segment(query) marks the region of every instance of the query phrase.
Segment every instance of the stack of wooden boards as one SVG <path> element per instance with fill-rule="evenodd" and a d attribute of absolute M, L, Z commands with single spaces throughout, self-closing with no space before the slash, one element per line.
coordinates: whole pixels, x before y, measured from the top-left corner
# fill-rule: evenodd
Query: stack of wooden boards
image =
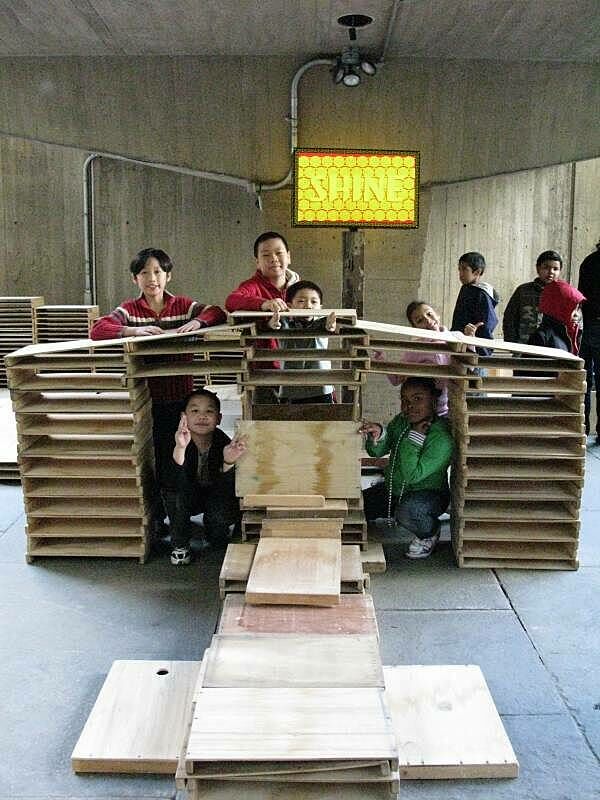
<path fill-rule="evenodd" d="M 543 569 L 576 569 L 579 532 L 579 513 L 585 466 L 585 436 L 582 414 L 582 395 L 585 389 L 585 372 L 581 361 L 567 353 L 549 358 L 538 349 L 527 358 L 514 359 L 499 351 L 489 357 L 473 356 L 473 364 L 487 372 L 470 384 L 453 384 L 450 416 L 458 452 L 452 471 L 452 520 L 453 544 L 459 566 Z"/>
<path fill-rule="evenodd" d="M 242 378 L 245 350 L 241 343 L 241 332 L 252 332 L 253 326 L 249 324 L 243 326 L 231 327 L 224 324 L 187 334 L 167 333 L 160 336 L 129 338 L 123 340 L 126 354 L 127 372 L 128 380 L 136 381 L 142 379 L 179 375 L 189 375 L 193 377 L 196 388 L 200 386 L 237 383 Z"/>
<path fill-rule="evenodd" d="M 245 398 L 244 419 L 287 420 L 360 420 L 361 392 L 369 362 L 366 346 L 369 339 L 356 327 L 356 312 L 351 309 L 321 309 L 320 314 L 325 315 L 335 311 L 338 326 L 335 332 L 322 331 L 309 333 L 296 329 L 270 330 L 267 325 L 271 312 L 235 312 L 229 315 L 230 323 L 255 322 L 260 333 L 278 340 L 278 349 L 275 357 L 267 339 L 257 339 L 248 333 L 242 336 L 241 343 L 245 350 L 244 370 L 240 382 Z M 281 387 L 313 387 L 316 396 L 324 386 L 336 386 L 340 401 L 334 405 L 312 404 L 296 405 L 268 403 L 264 398 L 256 402 L 257 391 L 268 389 L 276 391 Z M 291 310 L 281 313 L 281 317 L 299 319 L 313 316 L 314 312 L 307 310 Z M 319 360 L 329 361 L 330 369 L 299 368 L 298 362 L 314 362 Z M 316 338 L 328 340 L 327 350 L 317 350 L 309 343 Z M 274 357 L 282 368 L 273 370 Z"/>
<path fill-rule="evenodd" d="M 371 800 L 398 795 L 399 779 L 477 778 L 509 778 L 518 776 L 519 765 L 478 666 L 380 666 L 377 624 L 372 599 L 369 594 L 341 596 L 339 606 L 248 604 L 241 595 L 229 594 L 225 600 L 218 628 L 201 662 L 116 661 L 113 665 L 72 754 L 72 766 L 76 772 L 175 773 L 176 784 L 192 800 L 236 800 L 241 796 L 255 800 Z"/>
<path fill-rule="evenodd" d="M 134 557 L 145 561 L 148 548 L 147 530 L 153 482 L 152 414 L 149 392 L 144 381 L 131 382 L 125 390 L 122 372 L 106 372 L 105 368 L 118 369 L 123 357 L 90 347 L 86 340 L 49 345 L 34 345 L 20 350 L 6 358 L 17 425 L 19 457 L 27 519 L 27 557 L 29 561 L 38 556 L 102 556 Z M 108 342 L 113 348 L 119 342 Z"/>
<path fill-rule="evenodd" d="M 52 343 L 89 338 L 92 325 L 99 315 L 99 309 L 97 305 L 42 305 L 35 307 L 35 343 Z"/>
<path fill-rule="evenodd" d="M 31 344 L 35 342 L 35 309 L 44 302 L 44 298 L 40 296 L 33 297 L 0 297 L 0 388 L 6 388 L 8 383 L 4 357 L 13 351 Z"/>

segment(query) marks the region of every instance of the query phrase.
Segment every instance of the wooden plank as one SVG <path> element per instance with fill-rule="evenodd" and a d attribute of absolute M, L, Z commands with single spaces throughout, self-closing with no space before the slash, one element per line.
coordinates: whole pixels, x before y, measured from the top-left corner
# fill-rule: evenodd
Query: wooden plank
<path fill-rule="evenodd" d="M 302 518 L 300 519 L 264 519 L 260 532 L 261 537 L 274 538 L 331 538 L 340 540 L 343 522 L 343 518 Z"/>
<path fill-rule="evenodd" d="M 579 533 L 579 523 L 558 523 L 546 522 L 541 526 L 518 522 L 513 520 L 507 520 L 503 522 L 479 522 L 474 523 L 466 521 L 461 524 L 460 535 L 463 542 L 470 540 L 482 541 L 545 542 L 577 542 Z"/>
<path fill-rule="evenodd" d="M 579 565 L 577 559 L 554 560 L 520 559 L 497 559 L 489 557 L 483 558 L 460 557 L 459 566 L 464 568 L 493 569 L 560 570 L 577 570 Z"/>
<path fill-rule="evenodd" d="M 309 687 L 317 688 L 336 687 L 384 687 L 384 682 L 379 653 L 377 637 L 372 635 L 265 634 L 218 634 L 213 637 L 210 648 L 205 652 L 206 669 L 201 686 L 209 688 L 244 688 Z"/>
<path fill-rule="evenodd" d="M 193 775 L 196 763 L 211 761 L 267 761 L 284 760 L 305 762 L 334 759 L 344 761 L 367 759 L 396 761 L 397 755 L 396 745 L 382 690 L 374 688 L 338 688 L 266 689 L 254 688 L 209 689 L 203 688 L 196 693 L 196 703 L 185 758 L 187 774 Z M 291 729 L 290 720 L 296 721 Z"/>
<path fill-rule="evenodd" d="M 247 605 L 241 595 L 228 594 L 224 601 L 217 633 L 241 633 L 253 635 L 261 633 L 365 634 L 373 634 L 378 636 L 377 622 L 372 597 L 368 594 L 341 594 L 339 605 L 334 607 L 316 607 L 288 605 L 268 606 Z"/>
<path fill-rule="evenodd" d="M 575 559 L 577 550 L 577 542 L 551 542 L 493 541 L 481 540 L 464 540 L 461 547 L 462 554 L 464 558 L 503 559 L 513 560 L 517 559 L 546 561 L 571 560 Z"/>
<path fill-rule="evenodd" d="M 519 765 L 480 668 L 472 665 L 428 666 L 407 666 L 384 667 L 386 698 L 390 708 L 399 749 L 399 768 L 401 779 L 427 779 L 508 778 L 518 776 Z"/>
<path fill-rule="evenodd" d="M 105 539 L 108 543 L 111 539 L 124 537 L 139 538 L 144 537 L 144 529 L 141 519 L 121 518 L 108 520 L 104 517 L 83 519 L 70 517 L 60 518 L 33 518 L 28 521 L 28 535 L 36 538 L 89 539 Z"/>
<path fill-rule="evenodd" d="M 251 603 L 325 605 L 335 605 L 339 604 L 342 559 L 340 543 L 333 539 L 290 539 L 285 540 L 271 539 L 261 539 L 258 543 L 246 589 L 246 602 Z"/>
<path fill-rule="evenodd" d="M 247 543 L 230 543 L 227 547 L 225 556 L 222 565 L 219 577 L 219 585 L 222 598 L 226 591 L 245 591 L 248 578 L 250 573 L 256 550 L 256 545 Z"/>
<path fill-rule="evenodd" d="M 360 458 L 362 440 L 355 422 L 320 422 L 312 421 L 290 422 L 245 420 L 240 423 L 239 434 L 247 438 L 248 449 L 236 467 L 236 495 L 243 497 L 252 494 L 293 494 L 301 487 L 314 494 L 332 498 L 346 498 L 359 497 L 361 493 L 360 478 Z"/>
<path fill-rule="evenodd" d="M 77 537 L 69 538 L 37 538 L 29 536 L 27 546 L 27 553 L 28 559 L 35 557 L 88 557 L 117 558 L 136 558 L 141 561 L 145 560 L 147 543 L 145 539 L 111 538 L 86 539 Z"/>
<path fill-rule="evenodd" d="M 202 781 L 201 789 L 190 788 L 191 784 L 200 783 L 188 777 L 188 790 L 194 793 L 187 796 L 190 800 L 239 800 L 243 796 L 244 800 L 282 800 L 283 796 L 287 800 L 389 800 L 397 794 L 397 787 L 391 790 L 386 783 L 351 784 L 329 783 L 293 785 L 286 784 L 284 788 L 279 783 L 249 783 L 243 786 L 242 792 L 238 783 L 225 781 Z"/>
<path fill-rule="evenodd" d="M 325 507 L 325 497 L 317 494 L 306 495 L 294 494 L 247 494 L 242 499 L 242 509 L 262 507 L 273 508 L 282 508 L 290 509 L 299 508 L 320 509 Z"/>
<path fill-rule="evenodd" d="M 360 555 L 363 569 L 370 574 L 378 573 L 382 573 L 386 571 L 386 560 L 382 544 L 378 542 L 368 542 L 366 549 L 362 551 Z"/>
<path fill-rule="evenodd" d="M 190 661 L 114 661 L 109 673 L 71 756 L 72 769 L 76 772 L 109 772 L 174 774 L 190 711 L 193 690 L 200 662 Z"/>
<path fill-rule="evenodd" d="M 526 520 L 539 523 L 572 521 L 578 518 L 577 510 L 569 504 L 561 503 L 543 504 L 523 502 L 527 499 L 522 497 L 520 502 L 498 501 L 491 503 L 476 501 L 470 501 L 465 504 L 463 511 L 464 519 L 483 521 L 488 520 Z"/>
<path fill-rule="evenodd" d="M 287 519 L 293 516 L 293 518 L 333 518 L 346 517 L 348 513 L 348 501 L 346 500 L 325 498 L 325 502 L 323 506 L 316 509 L 306 508 L 294 508 L 289 506 L 277 507 L 270 506 L 266 508 L 266 518 L 271 519 Z"/>

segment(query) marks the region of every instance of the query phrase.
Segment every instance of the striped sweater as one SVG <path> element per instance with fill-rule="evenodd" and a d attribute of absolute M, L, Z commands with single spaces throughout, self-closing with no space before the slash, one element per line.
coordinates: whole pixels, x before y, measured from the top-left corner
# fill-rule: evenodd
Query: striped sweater
<path fill-rule="evenodd" d="M 165 291 L 164 295 L 165 305 L 158 315 L 148 304 L 142 294 L 136 299 L 125 301 L 109 314 L 96 320 L 91 331 L 91 338 L 95 340 L 121 338 L 124 327 L 137 327 L 149 325 L 155 325 L 166 331 L 175 330 L 192 319 L 197 319 L 206 327 L 220 324 L 226 321 L 226 315 L 220 307 L 204 305 L 184 296 L 177 296 Z M 148 378 L 148 385 L 153 401 L 160 403 L 172 403 L 180 401 L 193 390 L 193 381 L 191 376 L 175 376 Z M 170 358 L 164 359 L 182 361 L 182 357 Z"/>

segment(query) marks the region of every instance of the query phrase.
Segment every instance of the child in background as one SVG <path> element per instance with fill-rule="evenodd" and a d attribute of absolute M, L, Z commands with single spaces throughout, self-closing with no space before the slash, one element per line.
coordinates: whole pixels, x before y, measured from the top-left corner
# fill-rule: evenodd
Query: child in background
<path fill-rule="evenodd" d="M 226 298 L 225 304 L 227 311 L 270 311 L 287 310 L 286 293 L 288 288 L 299 280 L 299 275 L 289 268 L 291 259 L 287 240 L 276 231 L 267 231 L 256 238 L 253 248 L 256 270 L 252 277 L 244 281 Z M 259 386 L 254 391 L 254 403 L 277 403 L 276 392 L 268 387 Z M 277 350 L 277 339 L 257 340 L 257 346 L 266 349 Z M 278 361 L 260 363 L 261 369 L 277 369 L 281 366 Z"/>
<path fill-rule="evenodd" d="M 406 317 L 412 327 L 432 331 L 448 331 L 441 323 L 439 315 L 430 305 L 422 301 L 413 301 L 406 307 Z M 413 351 L 407 350 L 402 352 L 399 362 L 410 364 L 435 364 L 446 367 L 450 362 L 450 354 L 427 351 Z M 448 415 L 448 379 L 435 379 L 436 386 L 440 392 L 437 403 L 436 412 L 437 416 L 444 417 Z M 393 386 L 401 385 L 406 377 L 400 374 L 387 374 L 386 377 Z M 381 362 L 385 361 L 385 355 L 380 351 L 374 351 L 373 357 L 375 361 Z M 432 342 L 428 339 L 423 341 Z"/>
<path fill-rule="evenodd" d="M 507 305 L 503 318 L 503 333 L 505 341 L 519 343 L 527 343 L 529 338 L 541 322 L 541 314 L 539 310 L 539 302 L 542 291 L 546 285 L 559 278 L 563 263 L 562 258 L 557 251 L 548 250 L 541 253 L 536 260 L 537 277 L 533 281 L 519 285 L 512 295 Z"/>
<path fill-rule="evenodd" d="M 541 323 L 529 338 L 528 344 L 565 350 L 573 354 L 578 355 L 581 335 L 580 318 L 580 304 L 586 299 L 580 291 L 564 280 L 554 280 L 544 287 L 540 297 L 539 310 L 543 314 Z"/>
<path fill-rule="evenodd" d="M 435 410 L 439 392 L 431 378 L 408 377 L 403 383 L 401 390 L 401 412 L 386 427 L 378 423 L 364 422 L 360 430 L 366 437 L 366 449 L 369 455 L 379 457 L 389 453 L 390 457 L 383 482 L 363 491 L 365 518 L 370 521 L 382 517 L 395 518 L 396 522 L 414 535 L 406 554 L 411 559 L 427 558 L 438 543 L 441 523 L 438 518 L 446 510 L 450 498 L 447 473 L 453 454 L 454 444 L 446 422 L 436 417 Z"/>
<path fill-rule="evenodd" d="M 175 436 L 175 444 L 169 469 L 169 482 L 172 488 L 164 489 L 163 496 L 169 517 L 172 549 L 170 562 L 176 566 L 189 564 L 191 560 L 190 541 L 191 535 L 190 516 L 204 511 L 204 526 L 206 539 L 214 546 L 225 546 L 228 540 L 230 526 L 238 523 L 241 518 L 239 502 L 235 494 L 234 465 L 245 451 L 245 441 L 236 439 L 232 440 L 218 427 L 221 420 L 219 396 L 203 388 L 192 392 L 185 400 L 181 417 Z"/>
<path fill-rule="evenodd" d="M 173 263 L 168 255 L 162 249 L 148 248 L 139 252 L 131 262 L 130 269 L 133 284 L 141 291 L 137 299 L 126 300 L 111 313 L 96 320 L 90 334 L 92 339 L 97 340 L 134 336 L 155 336 L 167 331 L 176 331 L 183 334 L 226 322 L 226 316 L 221 307 L 201 304 L 185 296 L 173 295 L 165 289 L 172 277 Z M 169 463 L 171 444 L 179 420 L 182 400 L 193 390 L 193 378 L 186 375 L 148 378 L 148 387 L 152 398 L 153 434 L 156 473 L 159 486 L 163 485 L 164 465 Z M 162 519 L 156 521 L 159 526 Z"/>
<path fill-rule="evenodd" d="M 478 252 L 468 252 L 461 256 L 458 264 L 459 278 L 462 285 L 457 298 L 453 315 L 451 330 L 463 332 L 466 336 L 475 336 L 487 339 L 493 338 L 493 332 L 498 322 L 495 308 L 499 301 L 499 296 L 491 285 L 481 280 L 486 267 L 485 258 Z M 476 350 L 482 355 L 490 355 L 491 349 L 482 347 Z"/>
<path fill-rule="evenodd" d="M 312 333 L 336 331 L 336 316 L 334 311 L 326 317 L 280 317 L 280 313 L 277 309 L 267 323 L 272 330 L 280 329 Z M 318 386 L 299 386 L 281 386 L 279 390 L 279 402 L 297 404 L 320 403 L 334 403 L 334 387 L 330 385 Z M 315 283 L 308 281 L 299 281 L 291 286 L 287 292 L 286 299 L 289 309 L 304 309 L 317 310 L 321 308 L 323 295 L 321 288 Z M 329 342 L 326 337 L 314 337 L 308 338 L 285 338 L 286 349 L 305 349 L 326 350 Z M 312 369 L 331 370 L 331 362 L 323 360 L 292 360 L 281 363 L 281 369 Z"/>

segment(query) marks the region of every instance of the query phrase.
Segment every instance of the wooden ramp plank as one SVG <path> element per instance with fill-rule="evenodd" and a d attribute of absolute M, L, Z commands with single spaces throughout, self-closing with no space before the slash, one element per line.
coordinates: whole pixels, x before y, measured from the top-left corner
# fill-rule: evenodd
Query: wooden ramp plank
<path fill-rule="evenodd" d="M 228 594 L 224 601 L 217 633 L 242 633 L 249 635 L 264 633 L 283 634 L 287 633 L 318 634 L 378 634 L 377 622 L 372 598 L 370 594 L 341 594 L 339 606 L 315 608 L 317 607 L 288 605 L 264 606 L 246 604 L 242 595 Z"/>
<path fill-rule="evenodd" d="M 334 606 L 339 603 L 342 559 L 340 542 L 333 539 L 267 539 L 259 540 L 246 588 L 246 601 L 250 603 L 278 603 Z"/>
<path fill-rule="evenodd" d="M 300 486 L 304 492 L 331 498 L 351 498 L 360 496 L 360 457 L 362 442 L 356 422 L 335 421 L 331 422 L 305 421 L 290 422 L 247 420 L 240 423 L 238 434 L 247 438 L 248 449 L 236 467 L 236 494 L 241 497 L 253 494 L 296 494 Z"/>
<path fill-rule="evenodd" d="M 397 760 L 397 750 L 389 715 L 385 706 L 382 690 L 374 688 L 246 689 L 202 689 L 198 690 L 185 759 L 187 773 L 193 776 L 196 762 L 215 761 L 317 761 L 325 759 L 352 761 L 358 759 Z"/>
<path fill-rule="evenodd" d="M 340 539 L 344 520 L 340 518 L 322 518 L 278 519 L 264 518 L 260 532 L 261 537 L 292 537 L 301 538 L 305 537 L 314 538 L 335 538 Z"/>
<path fill-rule="evenodd" d="M 310 785 L 292 786 L 287 784 L 283 787 L 278 783 L 263 784 L 259 783 L 244 784 L 242 792 L 238 783 L 226 781 L 202 781 L 200 793 L 189 795 L 189 800 L 195 800 L 200 797 L 204 800 L 241 800 L 274 800 L 331 800 L 390 800 L 391 795 L 387 785 L 378 783 L 366 784 L 359 783 L 355 784 L 324 783 L 316 785 Z"/>
<path fill-rule="evenodd" d="M 174 773 L 189 717 L 193 691 L 200 662 L 184 661 L 114 661 L 109 673 L 72 754 L 72 767 L 75 772 Z"/>
<path fill-rule="evenodd" d="M 384 687 L 384 682 L 379 653 L 377 637 L 373 635 L 266 634 L 257 634 L 250 636 L 243 634 L 216 634 L 205 654 L 206 668 L 202 686 L 209 688 L 244 688 L 311 687 L 315 688 L 338 687 Z"/>
<path fill-rule="evenodd" d="M 384 667 L 387 701 L 391 712 L 399 749 L 400 779 L 423 779 L 506 778 L 518 776 L 519 765 L 480 668 L 472 665 L 416 666 Z"/>
<path fill-rule="evenodd" d="M 314 494 L 278 494 L 262 493 L 260 494 L 249 494 L 244 496 L 242 500 L 242 508 L 246 509 L 251 508 L 263 507 L 270 508 L 299 508 L 320 509 L 325 507 L 325 496 Z"/>

